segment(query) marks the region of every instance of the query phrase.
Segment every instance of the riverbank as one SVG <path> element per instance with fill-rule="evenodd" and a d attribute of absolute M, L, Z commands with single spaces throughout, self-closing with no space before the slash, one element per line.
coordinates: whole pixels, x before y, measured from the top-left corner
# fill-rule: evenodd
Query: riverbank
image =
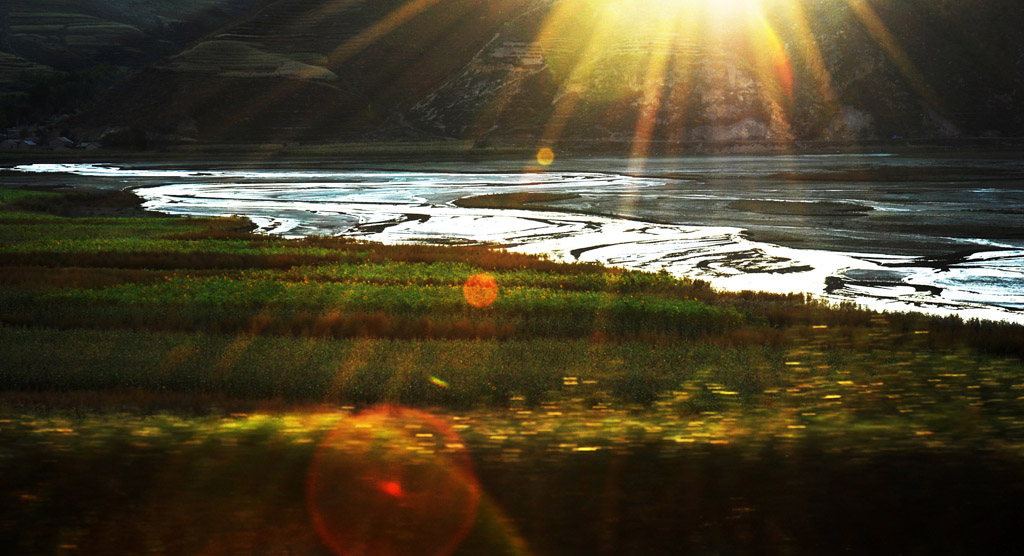
<path fill-rule="evenodd" d="M 55 175 L 66 185 L 93 189 L 136 188 L 150 209 L 177 214 L 211 215 L 246 214 L 266 233 L 291 236 L 345 235 L 387 242 L 468 243 L 498 245 L 568 261 L 583 260 L 632 268 L 668 271 L 678 276 L 708 280 L 721 289 L 810 293 L 835 302 L 853 301 L 879 310 L 918 311 L 975 318 L 1019 320 L 1024 249 L 1024 231 L 1014 208 L 1024 201 L 1024 170 L 1018 160 L 1005 158 L 907 157 L 884 155 L 656 158 L 639 161 L 603 158 L 562 160 L 541 171 L 522 159 L 438 160 L 427 163 L 374 159 L 324 162 L 322 167 L 297 163 L 260 165 L 213 163 L 196 166 L 157 163 L 109 165 L 68 163 L 24 165 L 4 176 L 12 183 L 45 184 Z M 469 207 L 476 199 L 488 199 L 494 207 Z M 524 195 L 526 203 L 491 202 Z"/>
<path fill-rule="evenodd" d="M 829 307 L 800 296 L 715 292 L 704 283 L 584 264 L 564 264 L 480 247 L 390 246 L 338 238 L 291 240 L 252 233 L 244 219 L 94 217 L 88 211 L 104 198 L 69 195 L 70 217 L 37 209 L 65 204 L 57 194 L 3 190 L 0 214 L 0 358 L 6 365 L 0 376 L 0 492 L 11 501 L 0 512 L 0 542 L 20 553 L 152 551 L 183 555 L 229 547 L 266 553 L 326 555 L 323 520 L 336 524 L 347 542 L 374 542 L 344 525 L 362 518 L 325 503 L 320 493 L 383 513 L 367 527 L 384 535 L 457 546 L 453 554 L 640 554 L 711 551 L 819 554 L 841 544 L 850 553 L 872 553 L 878 546 L 945 554 L 982 548 L 996 554 L 1014 537 L 1023 487 L 1024 419 L 1019 402 L 1024 340 L 1023 328 Z M 374 479 L 365 484 L 324 482 L 323 466 Z M 452 487 L 444 498 L 415 480 L 424 472 Z M 432 515 L 462 516 L 443 528 L 418 511 L 425 503 Z M 378 404 L 417 409 L 375 411 Z"/>
<path fill-rule="evenodd" d="M 1024 425 L 1018 398 L 1024 345 L 1021 328 L 829 307 L 798 296 L 716 292 L 703 283 L 583 264 L 564 264 L 477 247 L 389 246 L 336 238 L 289 240 L 251 233 L 243 219 L 94 217 L 88 211 L 104 199 L 70 195 L 71 217 L 36 209 L 64 204 L 56 194 L 4 190 L 0 224 L 0 356 L 6 368 L 0 375 L 0 492 L 11 501 L 0 512 L 0 541 L 20 554 L 46 554 L 73 548 L 82 555 L 134 550 L 187 555 L 218 548 L 325 555 L 324 519 L 341 528 L 343 542 L 375 542 L 346 527 L 360 517 L 324 502 L 319 493 L 383 512 L 369 527 L 381 534 L 458 546 L 454 554 L 652 554 L 682 550 L 818 554 L 840 544 L 851 553 L 871 553 L 879 546 L 950 554 L 980 548 L 997 554 L 1017 532 Z M 324 482 L 323 465 L 377 478 L 366 484 Z M 471 276 L 491 275 L 496 297 L 468 290 Z M 426 472 L 452 489 L 442 498 L 414 478 Z M 417 510 L 424 503 L 434 515 L 457 515 L 456 526 L 439 526 Z M 370 410 L 381 403 L 418 410 Z M 388 502 L 400 494 L 421 504 Z"/>
<path fill-rule="evenodd" d="M 214 160 L 277 161 L 312 159 L 322 168 L 322 163 L 338 157 L 348 157 L 429 160 L 435 157 L 464 160 L 506 158 L 532 160 L 541 147 L 551 148 L 557 159 L 603 157 L 628 158 L 638 150 L 632 141 L 617 142 L 604 139 L 598 142 L 577 141 L 556 145 L 519 144 L 515 143 L 483 145 L 470 141 L 449 140 L 441 141 L 383 141 L 303 143 L 196 143 L 166 144 L 143 150 L 106 147 L 87 151 L 76 149 L 51 150 L 41 149 L 0 151 L 0 166 L 5 160 L 20 163 L 45 159 L 60 159 L 78 161 L 108 160 L 114 162 L 149 161 L 153 160 L 210 162 Z M 669 146 L 655 144 L 640 150 L 652 158 L 668 158 L 694 156 L 863 154 L 884 153 L 903 155 L 933 155 L 967 153 L 976 156 L 1018 156 L 1024 149 L 1024 138 L 1009 138 L 915 139 L 887 139 L 840 142 L 818 141 L 784 142 L 736 142 L 725 144 L 706 142 L 681 143 Z"/>

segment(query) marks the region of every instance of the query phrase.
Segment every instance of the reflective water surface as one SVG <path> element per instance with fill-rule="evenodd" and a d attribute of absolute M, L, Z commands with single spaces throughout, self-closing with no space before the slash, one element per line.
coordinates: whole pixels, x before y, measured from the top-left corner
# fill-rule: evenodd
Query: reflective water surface
<path fill-rule="evenodd" d="M 301 164 L 299 168 L 265 163 L 162 167 L 156 165 L 40 164 L 18 166 L 14 170 L 37 175 L 60 175 L 61 183 L 77 187 L 134 187 L 150 210 L 183 215 L 246 215 L 264 232 L 297 237 L 321 234 L 345 234 L 381 242 L 486 243 L 563 260 L 591 261 L 707 280 L 720 289 L 809 293 L 836 301 L 849 301 L 884 310 L 907 310 L 1024 322 L 1024 225 L 1018 223 L 1024 210 L 1024 161 L 1007 156 L 912 156 L 851 154 L 664 158 L 639 161 L 597 158 L 561 160 L 543 169 L 518 161 L 410 163 L 406 162 Z M 564 199 L 503 209 L 459 207 L 454 201 L 476 196 L 512 192 L 564 194 Z"/>

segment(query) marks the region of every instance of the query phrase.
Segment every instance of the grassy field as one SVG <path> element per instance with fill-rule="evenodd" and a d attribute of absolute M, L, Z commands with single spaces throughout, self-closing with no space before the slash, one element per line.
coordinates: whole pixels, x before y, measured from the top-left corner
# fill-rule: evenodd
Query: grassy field
<path fill-rule="evenodd" d="M 252 234 L 246 220 L 116 217 L 133 213 L 130 200 L 107 194 L 68 195 L 0 189 L 0 544 L 19 554 L 466 554 L 638 554 L 1006 553 L 1023 515 L 1018 499 L 1024 492 L 1024 330 L 1020 327 L 827 307 L 802 296 L 715 292 L 703 283 L 582 264 L 569 265 L 480 247 L 386 246 L 330 237 L 291 241 Z"/>

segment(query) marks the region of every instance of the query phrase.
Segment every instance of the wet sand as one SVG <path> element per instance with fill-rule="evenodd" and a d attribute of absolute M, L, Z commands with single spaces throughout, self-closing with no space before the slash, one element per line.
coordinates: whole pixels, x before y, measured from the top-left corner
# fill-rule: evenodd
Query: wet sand
<path fill-rule="evenodd" d="M 705 279 L 721 289 L 811 293 L 835 301 L 851 301 L 875 308 L 1024 322 L 1024 226 L 1018 223 L 1024 207 L 1024 162 L 993 157 L 972 159 L 847 155 L 839 156 L 711 157 L 636 161 L 609 159 L 570 160 L 544 171 L 508 160 L 485 163 L 390 164 L 388 169 L 349 164 L 336 169 L 116 168 L 101 166 L 20 167 L 28 175 L 138 190 L 148 209 L 170 214 L 247 215 L 265 232 L 284 235 L 345 234 L 383 242 L 481 243 L 568 260 L 584 260 Z"/>

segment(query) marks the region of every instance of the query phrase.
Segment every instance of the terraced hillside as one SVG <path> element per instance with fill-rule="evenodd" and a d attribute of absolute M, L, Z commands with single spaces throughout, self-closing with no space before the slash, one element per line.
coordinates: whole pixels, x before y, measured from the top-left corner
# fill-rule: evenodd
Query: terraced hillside
<path fill-rule="evenodd" d="M 1024 491 L 1024 327 L 833 308 L 797 296 L 715 292 L 705 283 L 584 264 L 566 264 L 475 246 L 379 245 L 335 237 L 289 240 L 251 233 L 247 219 L 141 217 L 130 192 L 59 193 L 1 188 L 0 195 L 0 476 L 0 545 L 17 555 L 204 554 L 415 554 L 472 555 L 833 554 L 939 554 L 1006 554 L 1019 535 Z"/>
<path fill-rule="evenodd" d="M 529 144 L 574 141 L 630 142 L 637 133 L 645 140 L 671 144 L 887 139 L 894 136 L 935 138 L 1021 135 L 1024 131 L 1024 110 L 1016 99 L 1024 87 L 1024 11 L 1018 3 L 1002 0 L 969 5 L 942 1 L 802 2 L 801 18 L 784 8 L 793 4 L 764 0 L 764 12 L 745 26 L 718 24 L 688 12 L 667 13 L 669 4 L 633 1 L 606 3 L 577 0 L 449 0 L 405 1 L 271 0 L 131 80 L 80 123 L 95 130 L 132 123 L 149 131 L 216 141 L 277 142 L 332 139 L 452 138 Z"/>
<path fill-rule="evenodd" d="M 84 0 L 80 1 L 58 0 L 11 0 L 0 7 L 2 26 L 0 45 L 4 51 L 62 71 L 72 71 L 84 64 L 106 63 L 112 65 L 136 67 L 174 53 L 188 40 L 223 23 L 225 19 L 237 15 L 254 4 L 256 0 L 197 0 L 141 2 Z"/>
<path fill-rule="evenodd" d="M 511 22 L 460 72 L 402 116 L 433 133 L 459 137 L 535 137 L 548 144 L 559 140 L 631 140 L 639 133 L 646 139 L 673 144 L 757 142 L 784 142 L 802 139 L 841 141 L 909 136 L 942 137 L 986 135 L 1019 135 L 1024 130 L 1021 110 L 1010 105 L 1024 84 L 1024 12 L 1017 3 L 994 1 L 968 5 L 945 2 L 846 1 L 802 2 L 803 18 L 793 16 L 784 2 L 763 1 L 764 17 L 752 26 L 709 28 L 692 11 L 674 15 L 659 3 L 623 2 L 632 13 L 618 16 L 611 8 L 584 10 L 586 2 L 567 0 L 538 4 Z"/>
<path fill-rule="evenodd" d="M 282 0 L 263 4 L 247 16 L 145 72 L 117 90 L 86 124 L 104 126 L 124 105 L 119 99 L 128 98 L 130 111 L 119 121 L 143 122 L 155 132 L 181 134 L 193 129 L 198 137 L 240 140 L 284 140 L 317 138 L 362 137 L 380 127 L 403 104 L 425 96 L 451 74 L 460 70 L 514 11 L 529 3 L 524 0 L 419 2 L 411 4 L 398 0 L 371 2 L 342 2 L 319 0 Z"/>
<path fill-rule="evenodd" d="M 145 65 L 177 52 L 190 41 L 218 27 L 228 20 L 248 10 L 258 0 L 161 0 L 142 2 L 123 0 L 7 0 L 0 6 L 0 124 L 19 124 L 32 123 L 55 114 L 74 111 L 100 90 Z"/>
<path fill-rule="evenodd" d="M 941 1 L 759 0 L 762 11 L 741 20 L 708 15 L 705 3 L 577 0 L 201 0 L 145 2 L 82 0 L 11 0 L 0 7 L 0 51 L 10 56 L 0 62 L 1 114 L 8 123 L 31 122 L 82 108 L 101 89 L 121 83 L 75 122 L 83 137 L 99 138 L 113 129 L 134 127 L 137 133 L 177 140 L 283 143 L 324 140 L 458 139 L 501 144 L 574 143 L 631 144 L 635 138 L 661 145 L 725 144 L 784 144 L 802 140 L 847 141 L 907 138 L 1024 136 L 1024 6 L 1012 0 L 971 3 Z M 68 72 L 61 80 L 34 70 L 37 65 Z"/>
<path fill-rule="evenodd" d="M 33 72 L 46 71 L 48 68 L 25 59 L 8 53 L 0 52 L 0 87 L 6 88 L 17 86 L 20 82 L 20 76 L 26 72 Z"/>

